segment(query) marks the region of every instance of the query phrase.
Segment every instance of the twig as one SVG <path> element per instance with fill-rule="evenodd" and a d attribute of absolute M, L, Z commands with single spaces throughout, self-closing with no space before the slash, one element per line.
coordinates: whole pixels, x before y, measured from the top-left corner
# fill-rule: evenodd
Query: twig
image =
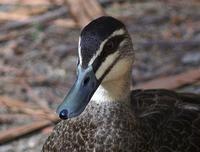
<path fill-rule="evenodd" d="M 10 98 L 11 97 L 4 96 L 0 96 L 0 103 L 2 103 L 8 107 L 12 107 L 19 108 L 17 107 L 24 108 L 30 108 L 34 109 L 35 108 L 39 108 L 33 105 L 31 105 L 23 101 Z"/>
<path fill-rule="evenodd" d="M 18 127 L 9 129 L 5 131 L 1 131 L 0 134 L 0 145 L 9 141 L 13 140 L 22 136 L 38 130 L 43 128 L 49 125 L 53 122 L 58 122 L 58 118 L 55 117 L 52 121 L 45 120 L 32 122 L 33 123 L 28 124 Z"/>
<path fill-rule="evenodd" d="M 47 22 L 55 19 L 64 15 L 66 15 L 67 11 L 67 8 L 66 7 L 62 7 L 60 8 L 50 12 L 48 12 L 39 16 L 33 17 L 23 21 L 19 22 L 15 21 L 16 22 L 10 22 L 6 24 L 0 28 L 0 32 L 4 32 L 10 30 L 23 27 L 25 26 L 29 26 L 35 24 L 39 24 Z"/>
<path fill-rule="evenodd" d="M 139 84 L 135 86 L 132 87 L 135 89 L 155 89 L 159 88 L 172 89 L 176 89 L 188 84 L 195 83 L 195 82 L 200 80 L 200 68 L 196 69 L 194 69 L 183 73 L 171 76 L 161 77 L 154 80 L 153 80 Z"/>
<path fill-rule="evenodd" d="M 29 119 L 30 121 L 30 115 L 23 114 L 19 114 L 15 113 L 10 114 L 6 113 L 8 114 L 1 114 L 0 117 L 0 124 L 3 123 L 11 123 L 15 122 L 20 119 L 20 120 L 25 119 Z M 36 119 L 40 119 L 40 120 L 42 119 L 34 116 L 31 118 Z"/>
<path fill-rule="evenodd" d="M 23 101 L 14 99 L 4 96 L 0 96 L 0 104 L 3 106 L 5 106 L 11 110 L 16 112 L 20 112 L 30 115 L 37 116 L 43 118 L 48 118 L 53 117 L 54 111 L 53 113 L 50 109 L 46 110 L 48 109 L 43 109 L 40 107 L 26 103 Z"/>

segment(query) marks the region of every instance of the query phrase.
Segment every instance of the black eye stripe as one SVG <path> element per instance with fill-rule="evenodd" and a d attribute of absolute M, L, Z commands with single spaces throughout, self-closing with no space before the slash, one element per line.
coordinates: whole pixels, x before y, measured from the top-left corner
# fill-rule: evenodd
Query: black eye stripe
<path fill-rule="evenodd" d="M 112 68 L 118 61 L 120 57 L 120 55 L 119 55 L 108 68 L 109 69 L 106 69 L 102 76 L 99 78 L 100 83 L 110 71 Z"/>
<path fill-rule="evenodd" d="M 100 55 L 98 56 L 97 57 L 92 65 L 93 67 L 94 72 L 96 72 L 102 63 L 105 61 L 106 57 L 115 52 L 118 48 L 121 42 L 124 40 L 125 36 L 123 35 L 119 35 L 114 37 L 113 37 L 108 40 L 104 46 L 102 51 Z M 113 43 L 113 47 L 112 49 L 108 47 L 107 46 L 108 42 L 109 43 L 111 42 Z"/>
<path fill-rule="evenodd" d="M 109 39 L 104 46 L 102 53 L 107 53 L 108 52 L 110 54 L 116 51 L 121 41 L 125 38 L 124 35 L 118 35 L 120 36 L 116 36 Z M 113 43 L 113 47 L 111 51 L 109 47 L 107 49 L 108 44 L 112 42 Z"/>

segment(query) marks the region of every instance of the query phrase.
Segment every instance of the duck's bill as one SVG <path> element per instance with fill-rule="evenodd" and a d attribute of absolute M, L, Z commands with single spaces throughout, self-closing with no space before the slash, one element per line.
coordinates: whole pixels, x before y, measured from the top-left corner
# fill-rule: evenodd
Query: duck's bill
<path fill-rule="evenodd" d="M 98 88 L 99 84 L 98 80 L 97 80 L 95 75 L 91 66 L 86 69 L 84 69 L 79 66 L 78 68 L 78 72 L 77 79 L 75 83 L 67 95 L 57 109 L 57 112 L 59 116 L 61 119 L 65 119 L 75 117 L 81 114 L 82 113 L 89 102 L 92 96 L 96 90 Z"/>

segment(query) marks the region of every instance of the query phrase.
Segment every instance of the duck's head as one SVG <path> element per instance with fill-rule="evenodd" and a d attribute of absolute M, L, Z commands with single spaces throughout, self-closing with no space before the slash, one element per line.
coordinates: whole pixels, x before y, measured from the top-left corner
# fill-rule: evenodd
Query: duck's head
<path fill-rule="evenodd" d="M 126 96 L 127 96 L 129 90 L 130 73 L 133 60 L 134 56 L 131 39 L 123 23 L 112 17 L 104 16 L 94 20 L 82 29 L 79 39 L 78 54 L 77 74 L 77 78 L 75 83 L 62 103 L 58 108 L 57 111 L 61 119 L 65 119 L 74 117 L 80 115 L 83 111 L 91 99 L 94 94 L 94 100 L 100 101 L 107 100 L 111 101 L 120 100 Z"/>

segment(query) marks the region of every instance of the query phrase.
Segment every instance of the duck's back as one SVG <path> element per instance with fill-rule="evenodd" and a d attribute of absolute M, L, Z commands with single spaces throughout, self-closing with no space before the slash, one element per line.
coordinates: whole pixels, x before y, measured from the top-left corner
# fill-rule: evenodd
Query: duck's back
<path fill-rule="evenodd" d="M 137 123 L 138 133 L 140 136 L 140 138 L 144 138 L 146 140 L 144 146 L 151 147 L 152 151 L 157 152 L 200 152 L 200 96 L 192 94 L 184 93 L 176 93 L 172 91 L 164 90 L 136 90 L 132 92 L 132 102 L 135 113 Z"/>
<path fill-rule="evenodd" d="M 148 90 L 144 91 L 140 90 L 132 91 L 131 100 L 132 98 L 131 107 L 124 104 L 117 103 L 106 103 L 98 104 L 92 101 L 91 102 L 80 116 L 66 121 L 61 121 L 55 128 L 53 132 L 49 137 L 44 145 L 43 150 L 45 152 L 69 152 L 78 151 L 82 152 L 87 151 L 112 151 L 116 152 L 120 151 L 141 152 L 200 152 L 200 96 L 191 94 L 180 94 L 165 90 Z"/>

